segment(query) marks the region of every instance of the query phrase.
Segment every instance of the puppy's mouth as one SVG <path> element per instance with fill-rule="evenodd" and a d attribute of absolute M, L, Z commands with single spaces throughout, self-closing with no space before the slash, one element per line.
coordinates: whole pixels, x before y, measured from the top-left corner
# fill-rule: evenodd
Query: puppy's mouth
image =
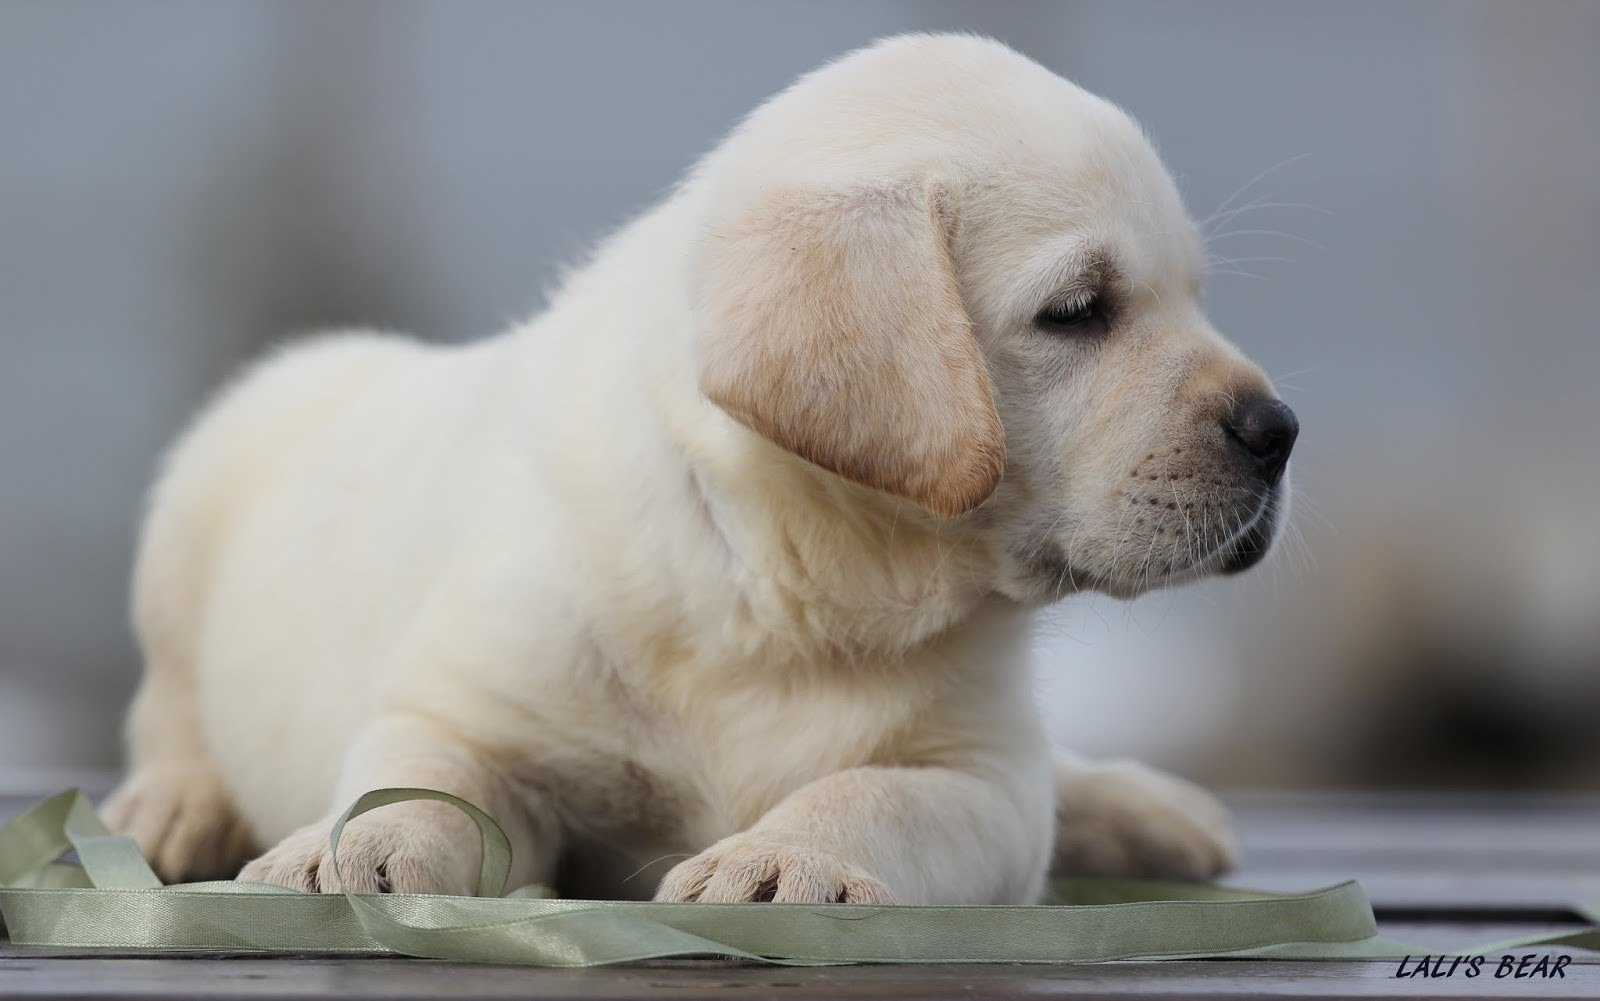
<path fill-rule="evenodd" d="M 1221 547 L 1218 552 L 1204 562 L 1214 563 L 1216 573 L 1227 575 L 1237 574 L 1258 564 L 1265 558 L 1275 538 L 1280 513 L 1282 490 L 1279 486 L 1267 493 L 1260 503 L 1256 516 L 1243 530 Z"/>
<path fill-rule="evenodd" d="M 1283 507 L 1283 488 L 1275 485 L 1260 495 L 1251 514 L 1237 529 L 1208 552 L 1195 553 L 1187 562 L 1174 562 L 1160 584 L 1169 585 L 1200 578 L 1210 574 L 1235 575 L 1255 566 L 1265 559 L 1276 537 Z"/>
<path fill-rule="evenodd" d="M 1206 549 L 1173 552 L 1158 563 L 1152 561 L 1139 567 L 1135 574 L 1109 573 L 1074 563 L 1059 544 L 1042 544 L 1018 560 L 1027 568 L 1038 598 L 1053 600 L 1070 593 L 1092 590 L 1121 598 L 1132 598 L 1153 588 L 1168 586 L 1214 574 L 1235 575 L 1260 563 L 1270 551 L 1285 509 L 1285 485 L 1279 484 L 1258 494 L 1253 507 L 1235 530 Z"/>

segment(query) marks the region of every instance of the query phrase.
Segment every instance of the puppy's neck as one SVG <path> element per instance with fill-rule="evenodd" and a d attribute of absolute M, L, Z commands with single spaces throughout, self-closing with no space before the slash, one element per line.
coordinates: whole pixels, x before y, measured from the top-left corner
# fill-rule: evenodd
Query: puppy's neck
<path fill-rule="evenodd" d="M 788 636 L 798 643 L 815 643 L 851 657 L 898 653 L 921 644 L 969 615 L 988 594 L 991 570 L 982 540 L 962 523 L 937 520 L 909 503 L 853 484 L 790 455 L 741 426 L 724 428 L 722 450 L 698 456 L 693 465 L 697 500 L 726 550 L 752 626 Z"/>

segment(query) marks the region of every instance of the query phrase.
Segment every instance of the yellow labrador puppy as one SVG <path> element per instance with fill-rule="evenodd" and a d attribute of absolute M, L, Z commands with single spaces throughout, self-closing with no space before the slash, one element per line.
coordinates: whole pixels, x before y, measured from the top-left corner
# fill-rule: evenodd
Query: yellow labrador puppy
<path fill-rule="evenodd" d="M 136 573 L 135 614 L 148 666 L 130 721 L 132 772 L 107 809 L 170 880 L 230 872 L 312 891 L 338 890 L 326 850 L 331 819 L 360 792 L 382 786 L 433 786 L 482 805 L 513 840 L 516 882 L 553 881 L 568 895 L 714 901 L 1023 902 L 1036 898 L 1051 863 L 1079 871 L 1207 877 L 1229 864 L 1228 820 L 1205 792 L 1144 768 L 1053 759 L 1029 693 L 1030 609 L 1082 588 L 1120 596 L 1252 564 L 1265 552 L 1281 515 L 1295 417 L 1201 313 L 1202 245 L 1160 160 L 1125 114 L 995 42 L 968 37 L 914 36 L 886 41 L 812 73 L 756 111 L 664 201 L 606 242 L 537 319 L 481 344 L 438 348 L 379 334 L 343 334 L 269 359 L 216 401 L 175 447 L 155 490 Z M 352 823 L 340 848 L 344 878 L 354 891 L 471 893 L 479 858 L 469 822 L 446 806 L 397 804 Z"/>

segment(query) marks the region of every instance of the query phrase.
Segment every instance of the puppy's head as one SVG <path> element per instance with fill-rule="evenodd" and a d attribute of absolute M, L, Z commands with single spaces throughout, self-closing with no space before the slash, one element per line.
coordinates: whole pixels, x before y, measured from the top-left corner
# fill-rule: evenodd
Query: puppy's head
<path fill-rule="evenodd" d="M 1040 600 L 1088 586 L 1122 596 L 1207 573 L 1241 571 L 1265 555 L 1287 504 L 1286 463 L 1298 430 L 1293 413 L 1273 396 L 1266 378 L 1208 324 L 1199 305 L 1204 263 L 1201 242 L 1155 152 L 1124 113 L 996 43 L 965 37 L 918 36 L 891 40 L 811 74 L 756 112 L 704 166 L 696 181 L 711 192 L 712 216 L 695 264 L 702 390 L 734 418 L 792 453 L 847 479 L 911 501 L 939 519 L 961 519 L 993 555 L 995 589 L 1021 600 Z"/>

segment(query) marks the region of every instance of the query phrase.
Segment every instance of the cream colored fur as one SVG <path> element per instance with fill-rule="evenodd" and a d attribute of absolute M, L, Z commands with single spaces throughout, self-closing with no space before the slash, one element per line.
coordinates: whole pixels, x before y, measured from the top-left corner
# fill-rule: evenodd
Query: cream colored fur
<path fill-rule="evenodd" d="M 325 852 L 330 819 L 363 790 L 394 785 L 444 788 L 488 809 L 512 837 L 516 882 L 558 881 L 566 894 L 712 900 L 1031 901 L 1051 865 L 1093 871 L 1208 877 L 1230 863 L 1227 817 L 1204 792 L 1144 768 L 1051 758 L 1031 699 L 1029 618 L 1038 605 L 1085 586 L 1123 595 L 1204 574 L 1258 517 L 1232 470 L 1217 420 L 1238 393 L 1266 391 L 1266 380 L 1204 322 L 1199 241 L 1158 158 L 1124 114 L 996 43 L 963 36 L 893 38 L 815 72 L 758 110 L 667 199 L 603 245 L 534 321 L 468 347 L 434 347 L 370 332 L 338 335 L 270 357 L 220 396 L 174 448 L 155 489 L 135 575 L 135 615 L 148 664 L 130 723 L 132 773 L 107 810 L 172 879 L 231 872 L 310 890 L 337 889 Z M 448 807 L 395 805 L 353 822 L 342 847 L 343 873 L 355 889 L 470 893 L 478 862 L 474 834 Z M 1117 307 L 1101 336 L 1040 331 L 1032 321 L 1046 300 L 1093 287 Z"/>

